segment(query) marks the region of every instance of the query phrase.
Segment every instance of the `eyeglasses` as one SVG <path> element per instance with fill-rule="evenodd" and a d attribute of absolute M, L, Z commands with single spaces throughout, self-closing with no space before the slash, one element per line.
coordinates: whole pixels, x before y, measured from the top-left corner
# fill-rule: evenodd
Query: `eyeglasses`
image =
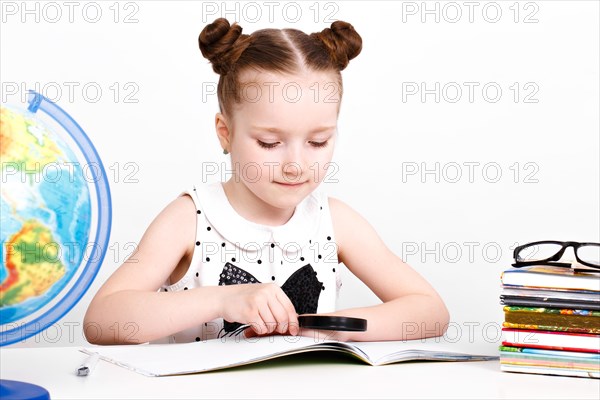
<path fill-rule="evenodd" d="M 571 268 L 572 262 L 558 262 L 568 247 L 573 247 L 576 260 L 582 265 L 600 270 L 600 243 L 560 242 L 562 241 L 539 241 L 522 245 L 515 248 L 513 254 L 515 261 L 512 265 L 516 268 L 533 265 L 547 265 Z"/>

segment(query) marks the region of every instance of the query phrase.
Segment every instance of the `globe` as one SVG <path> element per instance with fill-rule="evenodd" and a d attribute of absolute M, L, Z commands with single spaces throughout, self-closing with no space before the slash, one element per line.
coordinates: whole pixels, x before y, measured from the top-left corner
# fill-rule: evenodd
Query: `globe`
<path fill-rule="evenodd" d="M 6 253 L 2 255 L 2 268 L 0 274 L 0 315 L 4 324 L 24 318 L 46 305 L 71 279 L 83 258 L 82 248 L 86 245 L 89 235 L 91 208 L 89 191 L 82 175 L 81 168 L 73 153 L 60 138 L 52 134 L 37 121 L 11 109 L 5 107 L 0 109 L 0 135 L 4 144 L 1 149 L 2 155 L 3 190 L 0 198 L 1 210 L 1 226 L 0 237 L 5 246 Z M 72 174 L 60 168 L 67 163 L 73 164 Z M 52 177 L 49 172 L 52 165 Z"/>
<path fill-rule="evenodd" d="M 111 202 L 109 186 L 103 165 L 92 143 L 78 124 L 61 108 L 39 93 L 30 92 L 27 109 L 17 105 L 0 105 L 0 154 L 1 164 L 0 215 L 0 236 L 2 243 L 0 274 L 0 346 L 21 341 L 42 331 L 65 315 L 83 296 L 95 277 L 103 260 L 108 244 L 111 222 Z M 4 396 L 14 383 L 17 391 L 24 390 L 21 382 L 2 380 L 0 390 Z"/>

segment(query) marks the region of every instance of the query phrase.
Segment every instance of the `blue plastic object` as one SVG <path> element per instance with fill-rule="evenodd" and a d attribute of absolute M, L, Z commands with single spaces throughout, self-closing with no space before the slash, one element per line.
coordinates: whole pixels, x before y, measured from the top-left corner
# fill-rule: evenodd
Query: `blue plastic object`
<path fill-rule="evenodd" d="M 50 395 L 47 390 L 40 386 L 24 382 L 8 380 L 0 380 L 0 399 L 23 400 L 50 400 Z"/>

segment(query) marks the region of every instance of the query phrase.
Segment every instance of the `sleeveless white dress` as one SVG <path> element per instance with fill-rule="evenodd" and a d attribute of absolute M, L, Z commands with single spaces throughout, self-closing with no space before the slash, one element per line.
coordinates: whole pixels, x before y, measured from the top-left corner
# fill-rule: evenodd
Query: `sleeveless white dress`
<path fill-rule="evenodd" d="M 195 248 L 188 271 L 178 282 L 164 282 L 159 291 L 181 291 L 203 286 L 209 286 L 274 282 L 281 287 L 293 303 L 297 314 L 335 312 L 341 284 L 336 245 L 327 195 L 317 189 L 309 195 L 297 206 L 293 215 L 286 224 L 279 226 L 269 226 L 253 223 L 240 216 L 229 203 L 221 182 L 198 184 L 183 193 L 189 195 L 193 200 L 197 210 L 197 220 Z M 229 322 L 219 318 L 177 333 L 166 339 L 170 343 L 206 340 L 241 333 L 243 326 L 233 321 Z"/>

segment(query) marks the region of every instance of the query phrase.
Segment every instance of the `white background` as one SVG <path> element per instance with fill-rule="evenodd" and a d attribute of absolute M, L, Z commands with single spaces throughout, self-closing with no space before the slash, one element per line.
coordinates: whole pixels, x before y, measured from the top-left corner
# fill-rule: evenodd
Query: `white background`
<path fill-rule="evenodd" d="M 164 1 L 74 3 L 72 16 L 64 2 L 27 2 L 29 15 L 21 2 L 2 1 L 1 48 L 2 102 L 19 103 L 28 88 L 43 92 L 75 118 L 95 144 L 107 170 L 113 199 L 113 220 L 110 249 L 95 281 L 78 305 L 45 332 L 15 346 L 83 345 L 82 318 L 94 293 L 129 254 L 128 243 L 137 242 L 155 215 L 187 186 L 202 179 L 202 167 L 214 163 L 227 168 L 213 128 L 217 97 L 202 90 L 215 87 L 218 77 L 198 50 L 197 37 L 204 26 L 220 16 L 239 21 L 246 34 L 267 27 L 320 31 L 337 19 L 351 22 L 363 39 L 363 51 L 343 72 L 345 94 L 339 120 L 339 138 L 333 161 L 340 167 L 323 188 L 350 205 L 368 219 L 389 247 L 427 278 L 443 296 L 451 312 L 455 336 L 474 324 L 489 327 L 488 336 L 494 340 L 503 317 L 499 300 L 501 271 L 510 266 L 513 245 L 539 240 L 599 241 L 599 4 L 595 1 L 473 2 L 471 8 L 463 2 L 299 2 L 286 7 L 284 2 L 276 2 L 271 17 L 266 2 L 241 3 Z M 340 308 L 374 304 L 379 300 L 344 268 Z M 94 24 L 97 8 L 103 13 Z M 423 98 L 421 89 L 431 90 Z"/>

